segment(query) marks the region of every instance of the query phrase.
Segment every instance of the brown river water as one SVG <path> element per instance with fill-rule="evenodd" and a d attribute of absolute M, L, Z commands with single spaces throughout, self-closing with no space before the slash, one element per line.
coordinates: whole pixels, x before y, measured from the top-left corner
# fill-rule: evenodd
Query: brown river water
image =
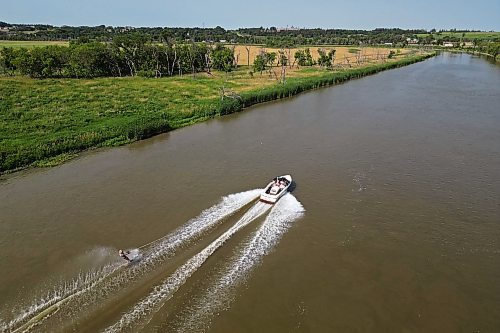
<path fill-rule="evenodd" d="M 0 331 L 65 332 L 496 332 L 500 331 L 500 67 L 478 57 L 444 54 L 420 63 L 308 93 L 283 101 L 270 103 L 119 148 L 96 151 L 58 167 L 9 175 L 0 181 Z M 257 202 L 259 191 L 272 177 L 290 173 L 294 179 L 293 191 L 273 206 Z M 120 249 L 139 249 L 140 258 L 127 266 L 116 253 Z"/>

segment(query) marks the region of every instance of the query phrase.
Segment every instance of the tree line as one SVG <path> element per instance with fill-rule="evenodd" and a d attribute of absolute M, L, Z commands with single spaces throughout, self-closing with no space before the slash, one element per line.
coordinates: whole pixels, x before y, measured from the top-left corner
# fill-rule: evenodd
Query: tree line
<path fill-rule="evenodd" d="M 418 39 L 420 44 L 439 44 L 440 39 L 450 41 L 448 37 L 436 38 L 417 37 L 426 34 L 433 34 L 437 36 L 446 31 L 416 29 L 380 28 L 372 30 L 326 29 L 307 29 L 303 28 L 279 29 L 275 27 L 243 28 L 235 30 L 227 30 L 219 26 L 211 28 L 192 27 L 188 28 L 180 27 L 117 27 L 101 25 L 92 27 L 88 26 L 64 26 L 13 24 L 0 22 L 0 27 L 5 28 L 0 31 L 0 39 L 11 40 L 58 40 L 69 41 L 84 37 L 94 41 L 111 42 L 118 34 L 135 33 L 148 35 L 152 41 L 159 42 L 167 35 L 178 43 L 184 43 L 188 41 L 213 43 L 223 41 L 244 44 L 263 44 L 269 47 L 297 46 L 306 45 L 372 45 L 386 43 L 398 44 L 402 46 L 406 45 L 407 38 Z M 494 40 L 490 39 L 487 40 L 500 42 L 498 38 Z M 473 41 L 469 38 L 462 41 Z"/>
<path fill-rule="evenodd" d="M 485 53 L 491 55 L 496 61 L 498 57 L 499 59 L 500 53 L 500 42 L 495 42 L 497 43 L 475 43 L 475 45 L 474 50 Z"/>
<path fill-rule="evenodd" d="M 215 45 L 204 43 L 192 43 L 176 44 L 173 40 L 165 38 L 161 43 L 152 42 L 147 35 L 139 34 L 126 34 L 115 37 L 111 43 L 105 43 L 86 40 L 82 38 L 66 47 L 67 46 L 50 46 L 31 48 L 4 48 L 0 50 L 0 67 L 4 73 L 12 75 L 18 73 L 36 78 L 48 78 L 52 77 L 67 78 L 87 78 L 113 76 L 135 76 L 156 77 L 189 74 L 194 74 L 201 71 L 210 72 L 212 68 L 231 72 L 235 65 L 233 51 L 219 44 Z"/>
<path fill-rule="evenodd" d="M 255 72 L 260 72 L 261 76 L 264 70 L 268 70 L 271 76 L 276 74 L 271 70 L 275 65 L 281 67 L 281 72 L 279 80 L 283 83 L 285 82 L 286 68 L 287 66 L 291 67 L 298 66 L 311 66 L 318 65 L 322 68 L 327 69 L 332 69 L 334 64 L 336 50 L 334 49 L 327 52 L 326 49 L 318 48 L 318 59 L 314 60 L 309 48 L 296 50 L 293 56 L 294 58 L 293 62 L 292 62 L 290 49 L 286 50 L 283 48 L 275 52 L 269 52 L 262 50 L 255 58 L 253 64 L 253 68 Z"/>

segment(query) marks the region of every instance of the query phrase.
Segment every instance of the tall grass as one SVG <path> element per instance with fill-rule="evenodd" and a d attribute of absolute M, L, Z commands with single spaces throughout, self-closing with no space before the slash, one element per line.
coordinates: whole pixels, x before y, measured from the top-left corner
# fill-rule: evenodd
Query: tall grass
<path fill-rule="evenodd" d="M 335 84 L 372 74 L 388 69 L 407 65 L 427 58 L 433 55 L 423 55 L 377 65 L 335 72 L 321 71 L 291 78 L 284 84 L 275 84 L 242 92 L 239 98 L 220 98 L 219 89 L 222 84 L 237 91 L 241 87 L 241 83 L 218 79 L 203 77 L 194 80 L 189 77 L 157 79 L 131 78 L 107 78 L 91 80 L 36 80 L 25 78 L 0 78 L 0 174 L 32 165 L 45 165 L 58 163 L 78 152 L 95 147 L 114 146 L 142 139 L 217 116 L 233 113 L 255 104 L 292 96 L 305 91 Z"/>

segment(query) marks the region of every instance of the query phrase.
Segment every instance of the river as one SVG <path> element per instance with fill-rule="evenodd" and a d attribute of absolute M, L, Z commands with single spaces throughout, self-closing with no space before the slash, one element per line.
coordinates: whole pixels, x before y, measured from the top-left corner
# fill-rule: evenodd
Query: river
<path fill-rule="evenodd" d="M 249 109 L 118 148 L 90 152 L 62 166 L 13 174 L 0 180 L 0 330 L 11 331 L 45 309 L 47 319 L 38 318 L 31 331 L 119 332 L 124 331 L 166 332 L 338 332 L 394 331 L 491 332 L 500 329 L 500 66 L 470 55 L 445 53 L 423 62 Z M 291 173 L 295 182 L 292 193 L 283 197 L 274 207 L 256 202 L 259 191 L 274 176 Z M 138 262 L 126 266 L 117 255 L 117 250 L 139 248 L 143 256 Z"/>

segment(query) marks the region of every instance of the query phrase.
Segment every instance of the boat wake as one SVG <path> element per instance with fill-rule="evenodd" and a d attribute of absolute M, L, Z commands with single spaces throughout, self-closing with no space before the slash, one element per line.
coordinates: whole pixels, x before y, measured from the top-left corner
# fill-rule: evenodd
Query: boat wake
<path fill-rule="evenodd" d="M 170 234 L 149 244 L 143 250 L 143 256 L 141 261 L 130 267 L 118 262 L 107 265 L 102 268 L 79 274 L 73 281 L 55 286 L 52 292 L 39 298 L 13 315 L 11 320 L 0 319 L 0 332 L 22 332 L 27 331 L 58 312 L 61 306 L 70 301 L 78 300 L 78 307 L 73 306 L 66 314 L 73 317 L 78 309 L 93 304 L 120 289 L 125 283 L 129 284 L 151 271 L 160 264 L 172 256 L 181 248 L 195 241 L 218 225 L 227 217 L 233 214 L 257 198 L 262 190 L 256 189 L 223 197 L 219 203 L 205 210 L 198 216 L 190 220 L 185 224 Z"/>
<path fill-rule="evenodd" d="M 10 331 L 17 332 L 27 331 L 34 326 L 41 320 L 49 316 L 59 310 L 59 305 L 77 295 L 88 291 L 92 289 L 122 266 L 120 263 L 111 263 L 99 269 L 93 270 L 86 273 L 80 273 L 76 278 L 69 282 L 62 283 L 44 296 L 40 297 L 30 305 L 24 308 L 8 323 L 0 324 L 0 332 L 6 332 Z M 22 327 L 17 327 L 22 324 Z"/>
<path fill-rule="evenodd" d="M 173 295 L 200 266 L 220 247 L 237 232 L 262 215 L 272 207 L 262 202 L 258 202 L 251 208 L 229 229 L 201 251 L 190 259 L 159 285 L 155 287 L 151 293 L 140 301 L 131 309 L 126 313 L 122 317 L 119 321 L 105 330 L 106 333 L 117 332 L 122 332 L 126 329 L 134 328 L 136 330 L 148 323 L 152 316 L 166 301 L 170 299 Z"/>
<path fill-rule="evenodd" d="M 230 264 L 218 274 L 216 281 L 205 293 L 201 298 L 195 299 L 195 304 L 187 308 L 179 319 L 180 322 L 171 329 L 178 332 L 194 332 L 206 330 L 211 321 L 214 316 L 224 310 L 228 309 L 235 296 L 236 288 L 245 282 L 252 270 L 261 262 L 262 258 L 270 252 L 275 247 L 282 237 L 295 221 L 303 215 L 304 209 L 294 196 L 290 194 L 286 194 L 273 208 L 270 213 L 266 218 L 264 222 L 232 259 Z"/>
<path fill-rule="evenodd" d="M 139 330 L 147 325 L 159 310 L 213 254 L 238 232 L 260 217 L 266 216 L 262 223 L 240 247 L 230 261 L 215 276 L 214 283 L 210 285 L 200 297 L 196 297 L 189 306 L 173 324 L 174 330 L 181 332 L 203 330 L 208 326 L 211 319 L 216 313 L 228 308 L 236 294 L 236 288 L 246 280 L 251 272 L 274 247 L 289 228 L 304 212 L 303 207 L 292 194 L 285 194 L 274 206 L 258 201 L 248 208 L 235 223 L 208 245 L 174 270 L 165 277 L 160 275 L 165 264 L 178 253 L 185 255 L 181 250 L 186 249 L 205 237 L 226 219 L 257 199 L 262 190 L 258 189 L 224 196 L 217 204 L 205 210 L 182 226 L 162 238 L 141 247 L 142 260 L 128 265 L 117 259 L 109 263 L 110 253 L 116 253 L 116 249 L 105 248 L 106 255 L 100 255 L 108 261 L 99 263 L 100 267 L 78 275 L 73 281 L 58 285 L 44 297 L 39 297 L 27 306 L 20 306 L 21 310 L 11 310 L 10 318 L 0 318 L 0 332 L 26 332 L 36 328 L 36 332 L 76 330 L 88 319 L 92 321 L 98 310 L 125 295 L 134 288 L 144 288 L 143 282 L 153 276 L 161 277 L 153 283 L 149 293 L 126 307 L 115 323 L 105 329 L 107 333 Z"/>

